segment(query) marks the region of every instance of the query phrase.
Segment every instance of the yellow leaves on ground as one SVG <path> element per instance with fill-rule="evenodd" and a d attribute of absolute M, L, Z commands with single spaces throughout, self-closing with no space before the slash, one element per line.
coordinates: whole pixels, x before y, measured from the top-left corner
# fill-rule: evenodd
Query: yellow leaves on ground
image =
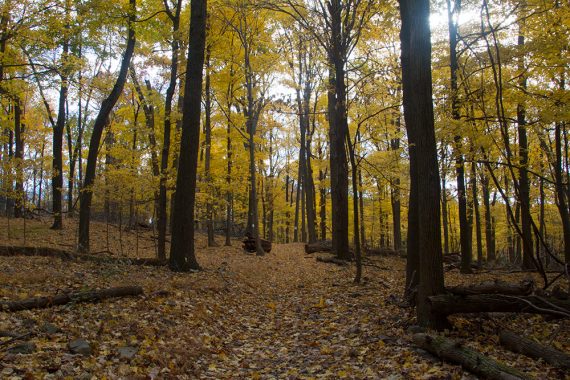
<path fill-rule="evenodd" d="M 0 257 L 0 297 L 6 299 L 33 294 L 48 294 L 69 289 L 93 288 L 121 284 L 140 284 L 146 292 L 142 297 L 110 300 L 97 304 L 84 304 L 7 314 L 0 312 L 0 331 L 38 332 L 29 340 L 36 344 L 36 351 L 29 355 L 12 355 L 0 351 L 0 372 L 23 378 L 63 378 L 136 379 L 353 379 L 461 379 L 465 374 L 460 367 L 443 363 L 418 350 L 411 344 L 406 328 L 414 322 L 413 313 L 395 305 L 390 300 L 400 295 L 404 286 L 405 261 L 398 258 L 381 258 L 372 266 L 365 266 L 366 282 L 361 286 L 352 284 L 353 268 L 323 264 L 304 254 L 302 244 L 276 245 L 271 254 L 261 257 L 244 254 L 236 241 L 233 247 L 205 248 L 204 236 L 197 236 L 198 258 L 206 270 L 190 274 L 173 273 L 164 268 L 72 262 L 40 257 Z M 561 373 L 543 363 L 504 351 L 495 342 L 497 324 L 515 329 L 562 350 L 569 350 L 570 331 L 564 321 L 545 322 L 542 318 L 501 316 L 495 321 L 470 317 L 455 317 L 451 320 L 458 329 L 448 333 L 475 348 L 531 374 L 538 373 L 544 378 L 561 378 Z M 29 220 L 30 226 L 43 233 L 28 240 L 37 245 L 48 240 L 72 244 L 74 225 L 61 235 Z M 93 355 L 87 358 L 70 355 L 66 346 L 71 337 L 81 337 L 92 343 Z M 121 358 L 119 348 L 129 346 L 138 350 L 131 359 Z M 455 270 L 446 276 L 449 286 L 464 280 Z M 40 327 L 47 323 L 57 326 L 62 331 L 52 334 L 43 333 Z M 494 276 L 487 273 L 469 276 L 469 281 L 480 282 Z M 509 274 L 505 280 L 517 282 L 520 275 Z M 95 233 L 101 233 L 104 226 L 94 222 Z M 146 249 L 140 255 L 153 256 L 153 249 Z M 131 233 L 123 232 L 125 240 L 133 239 Z M 168 295 L 153 292 L 168 290 Z M 111 242 L 118 238 L 111 234 Z"/>

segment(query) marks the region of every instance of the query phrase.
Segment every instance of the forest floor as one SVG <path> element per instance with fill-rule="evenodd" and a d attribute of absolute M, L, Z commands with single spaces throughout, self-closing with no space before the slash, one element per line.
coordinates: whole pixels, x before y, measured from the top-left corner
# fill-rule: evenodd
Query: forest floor
<path fill-rule="evenodd" d="M 302 244 L 275 244 L 272 252 L 263 257 L 246 254 L 237 240 L 229 247 L 206 248 L 204 236 L 199 235 L 197 257 L 204 270 L 191 273 L 173 273 L 166 268 L 147 267 L 122 264 L 83 262 L 41 257 L 0 257 L 0 300 L 13 300 L 42 295 L 52 295 L 70 290 L 87 290 L 123 285 L 141 285 L 144 289 L 144 296 L 109 299 L 100 303 L 85 303 L 9 313 L 0 310 L 0 330 L 26 335 L 15 341 L 0 337 L 0 378 L 141 379 L 247 379 L 308 379 L 312 378 L 389 379 L 475 379 L 458 366 L 444 363 L 412 345 L 407 328 L 414 324 L 414 312 L 394 305 L 404 288 L 405 262 L 402 258 L 370 258 L 364 268 L 364 282 L 360 285 L 353 284 L 354 268 L 316 262 L 314 255 L 305 255 Z M 570 320 L 551 320 L 531 315 L 486 314 L 451 318 L 455 328 L 446 334 L 537 379 L 570 379 L 568 375 L 543 363 L 502 349 L 498 344 L 497 332 L 505 327 L 570 353 Z M 48 220 L 26 221 L 26 239 L 22 221 L 0 219 L 0 245 L 49 246 L 73 250 L 76 228 L 75 221 L 66 219 L 64 231 L 52 231 Z M 101 223 L 92 223 L 92 251 L 121 256 L 154 257 L 154 240 L 150 231 L 125 232 Z M 530 274 L 486 271 L 465 277 L 454 270 L 446 273 L 446 284 L 473 283 L 496 278 L 517 282 Z M 92 353 L 87 356 L 71 354 L 67 344 L 78 337 L 90 343 Z M 11 348 L 26 341 L 33 345 L 30 354 L 15 354 Z"/>

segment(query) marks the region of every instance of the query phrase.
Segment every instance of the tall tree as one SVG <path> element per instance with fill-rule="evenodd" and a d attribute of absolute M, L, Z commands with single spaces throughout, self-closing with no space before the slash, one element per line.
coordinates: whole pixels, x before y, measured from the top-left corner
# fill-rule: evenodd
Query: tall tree
<path fill-rule="evenodd" d="M 164 113 L 163 142 L 160 165 L 159 199 L 158 203 L 157 218 L 158 240 L 158 257 L 162 260 L 166 259 L 166 243 L 167 221 L 167 183 L 171 136 L 171 129 L 173 116 L 172 105 L 177 83 L 179 54 L 180 48 L 179 34 L 180 22 L 180 17 L 182 5 L 182 0 L 176 0 L 176 4 L 174 10 L 170 7 L 168 1 L 164 1 L 165 10 L 172 24 L 171 58 L 169 83 L 166 93 Z"/>
<path fill-rule="evenodd" d="M 95 180 L 98 153 L 103 130 L 108 121 L 110 114 L 121 94 L 128 75 L 129 67 L 134 51 L 136 43 L 134 25 L 136 18 L 136 0 L 129 0 L 128 18 L 127 27 L 127 44 L 122 59 L 118 76 L 116 81 L 110 93 L 103 101 L 100 109 L 94 123 L 90 142 L 84 181 L 80 198 L 80 208 L 79 231 L 78 250 L 82 252 L 89 252 L 90 225 L 91 207 L 93 193 L 93 187 Z"/>
<path fill-rule="evenodd" d="M 429 18 L 429 0 L 400 0 L 401 26 L 401 51 L 404 112 L 404 117 L 408 136 L 410 155 L 410 175 L 411 185 L 409 206 L 407 284 L 417 283 L 417 317 L 420 325 L 435 328 L 442 328 L 445 322 L 430 305 L 427 297 L 443 292 L 444 286 L 440 223 L 440 190 L 432 98 L 431 53 Z M 410 242 L 413 237 L 418 242 Z"/>
<path fill-rule="evenodd" d="M 197 166 L 199 143 L 202 88 L 205 55 L 207 4 L 207 0 L 192 0 L 189 39 L 188 59 L 187 59 L 182 122 L 182 131 L 180 151 L 185 153 L 180 155 L 173 213 L 172 238 L 170 257 L 170 268 L 175 271 L 183 271 L 200 268 L 195 256 L 194 237 L 194 217 L 196 186 Z"/>

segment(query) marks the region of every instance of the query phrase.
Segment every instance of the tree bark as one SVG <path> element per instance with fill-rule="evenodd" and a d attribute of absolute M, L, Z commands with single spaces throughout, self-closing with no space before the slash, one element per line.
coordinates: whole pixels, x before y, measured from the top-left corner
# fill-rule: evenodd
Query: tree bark
<path fill-rule="evenodd" d="M 443 254 L 445 255 L 449 254 L 449 233 L 448 210 L 448 206 L 446 182 L 446 171 L 442 171 L 441 186 L 441 201 L 442 213 L 443 235 Z"/>
<path fill-rule="evenodd" d="M 519 184 L 518 188 L 521 207 L 521 220 L 522 242 L 523 249 L 522 256 L 522 269 L 528 269 L 535 268 L 534 259 L 531 219 L 530 194 L 530 186 L 527 168 L 529 159 L 528 148 L 529 150 L 526 126 L 526 108 L 524 102 L 517 103 L 517 120 L 519 143 Z M 519 52 L 518 64 L 520 73 L 519 85 L 523 92 L 526 90 L 527 82 L 525 71 L 523 52 Z M 519 24 L 518 48 L 523 50 L 525 42 L 524 30 L 524 21 L 520 19 Z"/>
<path fill-rule="evenodd" d="M 118 99 L 122 92 L 126 80 L 131 59 L 134 52 L 135 44 L 135 37 L 134 24 L 136 17 L 136 0 L 129 0 L 130 6 L 128 20 L 128 28 L 127 45 L 122 60 L 118 77 L 111 92 L 107 98 L 102 102 L 100 110 L 94 123 L 89 148 L 86 171 L 80 199 L 80 209 L 79 232 L 78 250 L 81 252 L 89 252 L 89 246 L 91 205 L 93 194 L 93 187 L 95 180 L 98 151 L 103 130 L 108 121 L 109 116 Z"/>
<path fill-rule="evenodd" d="M 407 253 L 410 264 L 407 268 L 408 279 L 413 278 L 413 272 L 419 273 L 417 308 L 418 321 L 420 325 L 433 328 L 443 328 L 446 320 L 440 317 L 430 303 L 428 297 L 442 293 L 444 288 L 440 223 L 440 188 L 433 114 L 431 64 L 431 49 L 429 19 L 429 0 L 400 0 L 401 25 L 402 74 L 404 113 L 410 149 L 410 160 L 411 192 L 410 199 L 408 241 L 414 251 Z"/>
<path fill-rule="evenodd" d="M 492 281 L 487 281 L 479 284 L 475 284 L 467 286 L 457 286 L 445 289 L 455 295 L 466 295 L 489 294 L 516 295 L 529 295 L 534 289 L 534 281 L 524 281 L 519 284 L 512 284 L 497 280 Z"/>
<path fill-rule="evenodd" d="M 480 268 L 483 262 L 482 237 L 480 209 L 478 194 L 477 174 L 476 163 L 472 161 L 471 168 L 472 194 L 473 200 L 473 206 L 475 217 L 476 242 L 477 252 L 477 263 Z"/>
<path fill-rule="evenodd" d="M 175 271 L 186 271 L 200 268 L 195 256 L 194 235 L 194 216 L 198 154 L 199 148 L 200 122 L 203 72 L 205 49 L 207 0 L 191 0 L 191 12 L 188 57 L 187 61 L 182 122 L 182 131 L 180 151 L 184 153 L 180 155 L 173 213 L 172 238 L 170 257 L 170 268 Z"/>
<path fill-rule="evenodd" d="M 461 296 L 441 294 L 441 295 L 430 296 L 428 301 L 437 312 L 444 316 L 453 314 L 466 313 L 501 312 L 528 313 L 562 316 L 567 316 L 570 311 L 570 301 L 551 298 L 546 298 L 535 296 L 515 296 L 500 294 L 484 294 Z"/>
<path fill-rule="evenodd" d="M 6 301 L 0 302 L 0 310 L 12 312 L 24 310 L 29 310 L 64 305 L 71 302 L 75 303 L 96 302 L 110 298 L 142 295 L 143 291 L 142 287 L 136 286 L 130 286 L 126 287 L 120 287 L 110 288 L 92 291 L 68 293 L 69 294 L 59 294 L 47 297 L 39 297 L 31 298 L 19 301 Z"/>
<path fill-rule="evenodd" d="M 554 366 L 559 368 L 569 370 L 570 368 L 570 355 L 557 350 L 549 346 L 545 346 L 530 339 L 520 336 L 509 330 L 504 330 L 500 332 L 499 338 L 500 344 L 512 351 L 528 356 L 534 359 L 541 359 Z"/>
<path fill-rule="evenodd" d="M 464 157 L 462 151 L 462 137 L 458 132 L 453 139 L 455 143 L 454 150 L 457 182 L 458 204 L 460 231 L 461 261 L 461 273 L 472 273 L 471 268 L 472 254 L 470 237 L 470 226 L 468 222 L 467 209 L 467 197 L 465 181 L 465 170 Z M 449 48 L 450 54 L 450 90 L 452 113 L 452 119 L 456 122 L 460 121 L 457 75 L 458 68 L 457 49 L 457 45 L 458 27 L 456 19 L 461 11 L 461 0 L 455 0 L 452 8 L 451 1 L 447 0 L 448 14 L 448 20 L 450 44 Z"/>
<path fill-rule="evenodd" d="M 15 195 L 14 210 L 13 214 L 15 218 L 20 218 L 24 217 L 24 204 L 26 195 L 24 191 L 24 139 L 23 135 L 25 126 L 22 122 L 22 118 L 23 112 L 19 97 L 15 97 L 14 104 L 14 131 L 15 149 L 14 153 L 16 174 L 15 181 Z"/>
<path fill-rule="evenodd" d="M 168 175 L 168 166 L 170 151 L 172 119 L 172 105 L 177 82 L 180 46 L 179 39 L 180 16 L 182 5 L 182 0 L 177 0 L 174 12 L 169 8 L 167 13 L 172 23 L 171 59 L 169 84 L 166 91 L 164 115 L 163 130 L 163 144 L 161 154 L 160 171 L 159 194 L 157 216 L 158 242 L 157 246 L 158 258 L 166 260 L 166 238 L 168 219 L 167 213 L 168 195 L 167 185 Z M 165 6 L 168 6 L 168 2 L 164 2 Z"/>
<path fill-rule="evenodd" d="M 61 81 L 59 93 L 58 112 L 57 120 L 53 128 L 53 137 L 52 146 L 53 160 L 52 168 L 53 172 L 52 177 L 52 211 L 54 216 L 54 220 L 51 228 L 56 230 L 63 229 L 63 223 L 62 197 L 63 181 L 63 158 L 62 154 L 63 148 L 63 134 L 66 121 L 66 104 L 68 92 L 68 83 L 67 70 L 64 66 L 61 70 Z M 65 36 L 63 44 L 62 61 L 63 65 L 66 65 L 69 51 L 69 37 Z M 66 29 L 70 26 L 67 24 Z"/>
<path fill-rule="evenodd" d="M 401 193 L 400 184 L 401 182 L 399 174 L 396 174 L 391 183 L 390 190 L 392 211 L 393 231 L 393 246 L 395 251 L 400 251 L 402 248 L 401 223 Z M 395 157 L 399 157 L 400 151 L 400 137 L 391 138 L 390 145 L 391 149 L 394 153 Z M 395 118 L 396 133 L 400 134 L 400 115 L 398 114 Z"/>
<path fill-rule="evenodd" d="M 528 377 L 514 369 L 503 364 L 492 360 L 478 352 L 468 348 L 459 343 L 441 336 L 434 336 L 426 334 L 415 334 L 413 338 L 415 344 L 421 348 L 439 357 L 444 360 L 459 364 L 470 372 L 488 379 L 497 380 L 516 380 L 527 379 Z"/>
<path fill-rule="evenodd" d="M 486 258 L 488 262 L 494 262 L 496 258 L 495 255 L 495 235 L 494 231 L 493 220 L 491 214 L 490 192 L 489 185 L 489 179 L 487 175 L 483 175 L 481 181 L 483 197 L 484 208 L 485 218 L 485 228 L 486 250 Z"/>
<path fill-rule="evenodd" d="M 345 61 L 347 57 L 345 35 L 347 31 L 343 29 L 342 16 L 343 3 L 339 0 L 333 0 L 327 3 L 330 18 L 331 38 L 328 58 L 331 66 L 329 89 L 329 103 L 328 107 L 329 115 L 329 131 L 330 151 L 329 155 L 332 210 L 332 233 L 333 251 L 339 259 L 349 260 L 348 217 L 348 165 L 345 145 L 348 128 L 346 97 Z"/>
<path fill-rule="evenodd" d="M 214 198 L 211 174 L 211 149 L 212 141 L 211 137 L 212 127 L 211 120 L 212 106 L 211 102 L 210 59 L 210 48 L 209 44 L 206 48 L 206 62 L 205 93 L 204 105 L 205 117 L 204 127 L 205 133 L 205 172 L 204 174 L 206 183 L 207 197 L 206 203 L 207 243 L 208 247 L 212 247 L 215 246 L 213 217 L 213 196 Z"/>

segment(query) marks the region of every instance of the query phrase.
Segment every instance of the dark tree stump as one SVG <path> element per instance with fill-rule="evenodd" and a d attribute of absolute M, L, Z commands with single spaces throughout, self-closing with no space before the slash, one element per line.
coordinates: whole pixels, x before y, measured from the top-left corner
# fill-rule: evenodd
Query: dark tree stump
<path fill-rule="evenodd" d="M 256 246 L 255 239 L 251 237 L 245 237 L 243 241 L 242 240 L 243 243 L 242 248 L 248 252 L 253 253 L 257 252 L 256 251 Z M 271 253 L 272 245 L 271 241 L 265 240 L 260 238 L 260 242 L 263 250 L 267 253 Z"/>

